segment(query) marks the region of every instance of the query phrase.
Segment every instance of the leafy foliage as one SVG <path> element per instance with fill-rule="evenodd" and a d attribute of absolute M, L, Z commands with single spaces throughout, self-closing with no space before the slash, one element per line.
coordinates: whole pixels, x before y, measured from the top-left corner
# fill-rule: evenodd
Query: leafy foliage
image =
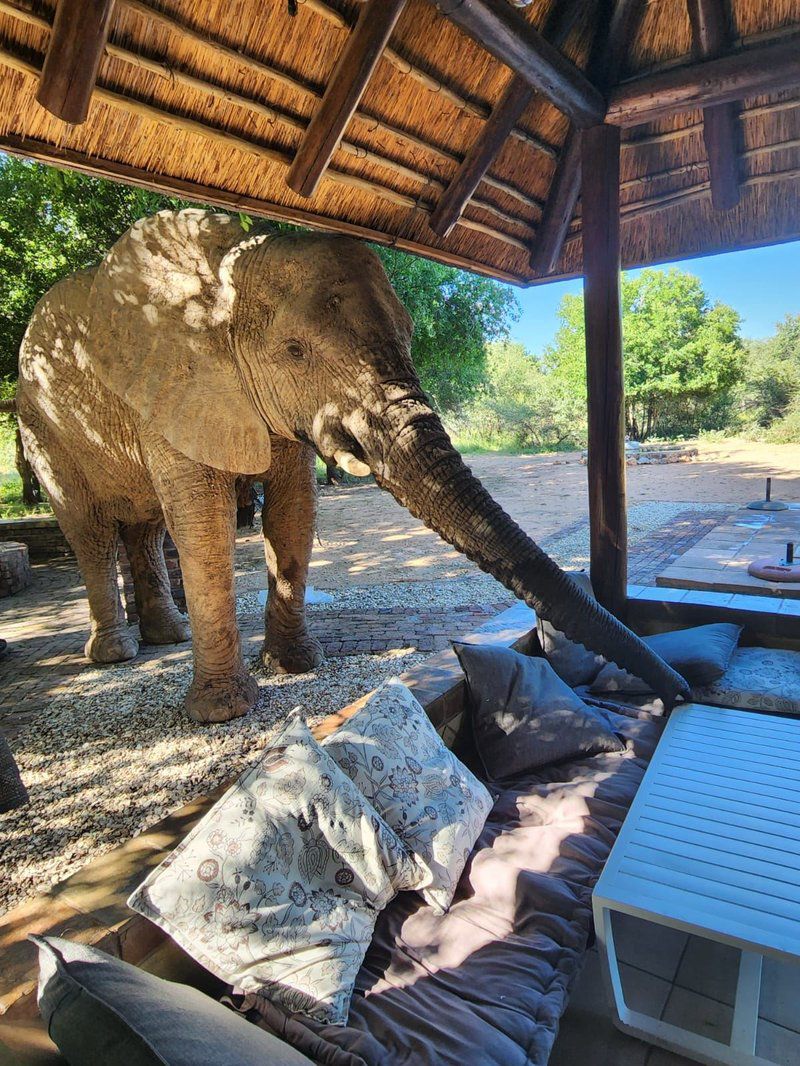
<path fill-rule="evenodd" d="M 497 282 L 391 249 L 377 248 L 395 290 L 414 321 L 413 359 L 423 385 L 440 411 L 451 412 L 477 393 L 485 377 L 487 343 L 507 334 L 510 323 L 518 317 L 519 310 L 516 298 L 510 288 Z"/>
<path fill-rule="evenodd" d="M 451 426 L 454 436 L 461 447 L 511 451 L 526 450 L 554 450 L 579 444 L 585 434 L 586 413 L 584 400 L 566 383 L 547 371 L 540 360 L 527 351 L 522 344 L 506 341 L 490 343 L 487 349 L 485 378 L 473 401 L 463 408 Z"/>
<path fill-rule="evenodd" d="M 745 379 L 741 399 L 741 411 L 744 422 L 757 430 L 767 430 L 769 439 L 782 440 L 800 440 L 800 314 L 787 316 L 777 326 L 775 334 L 768 339 L 749 342 Z M 780 424 L 787 420 L 786 426 Z"/>
<path fill-rule="evenodd" d="M 722 402 L 743 375 L 744 351 L 739 333 L 740 317 L 729 305 L 709 303 L 698 278 L 673 268 L 668 271 L 646 270 L 637 276 L 623 275 L 622 298 L 626 401 L 626 430 L 633 439 L 644 440 L 655 434 L 696 432 L 717 423 L 726 405 Z M 583 298 L 571 295 L 564 298 L 559 311 L 561 325 L 553 345 L 545 353 L 545 364 L 573 395 L 586 396 Z"/>

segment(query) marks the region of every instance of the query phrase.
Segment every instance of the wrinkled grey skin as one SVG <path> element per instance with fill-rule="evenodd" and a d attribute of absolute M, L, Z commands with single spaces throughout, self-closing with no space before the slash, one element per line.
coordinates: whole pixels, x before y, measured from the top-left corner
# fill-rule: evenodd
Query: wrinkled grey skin
<path fill-rule="evenodd" d="M 117 242 L 97 269 L 77 274 L 56 285 L 38 304 L 21 348 L 18 413 L 27 454 L 76 553 L 88 592 L 93 625 L 85 653 L 99 663 L 134 657 L 138 644 L 124 620 L 116 586 L 115 553 L 119 533 L 131 559 L 143 641 L 165 644 L 189 639 L 189 626 L 173 604 L 161 554 L 165 522 L 180 554 L 193 639 L 194 677 L 185 705 L 198 721 L 220 721 L 245 713 L 254 703 L 258 689 L 243 664 L 235 616 L 233 557 L 237 474 L 264 474 L 266 494 L 264 532 L 270 586 L 264 652 L 292 673 L 311 669 L 321 661 L 321 647 L 307 631 L 303 603 L 315 516 L 314 455 L 372 473 L 401 504 L 572 637 L 646 679 L 670 704 L 686 684 L 622 625 L 585 595 L 494 502 L 464 464 L 424 396 L 410 358 L 411 319 L 394 294 L 376 253 L 355 240 L 312 234 L 248 235 L 228 216 L 192 210 L 162 213 L 138 222 Z"/>

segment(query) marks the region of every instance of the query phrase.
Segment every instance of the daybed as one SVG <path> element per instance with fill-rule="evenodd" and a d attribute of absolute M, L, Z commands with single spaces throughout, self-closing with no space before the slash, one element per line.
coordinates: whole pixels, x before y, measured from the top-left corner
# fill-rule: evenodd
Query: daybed
<path fill-rule="evenodd" d="M 274 1033 L 313 1061 L 336 1066 L 375 1066 L 394 1063 L 545 1064 L 592 933 L 591 893 L 660 736 L 662 721 L 646 711 L 620 704 L 617 711 L 600 707 L 597 712 L 624 743 L 624 750 L 560 762 L 492 787 L 494 806 L 469 860 L 450 911 L 438 916 L 416 893 L 402 892 L 383 912 L 358 977 L 347 1026 L 331 1026 L 288 1015 L 259 996 L 238 996 L 230 1001 L 243 1020 Z M 0 921 L 2 968 L 0 1037 L 8 1046 L 6 1059 L 0 1044 L 0 1062 L 59 1062 L 36 1020 L 34 950 L 24 939 L 27 932 L 46 932 L 89 941 L 153 973 L 193 984 L 218 999 L 227 992 L 153 927 L 125 910 L 123 902 L 131 888 L 162 859 L 209 804 L 205 802 L 120 849 L 117 863 L 103 858 L 43 898 Z M 479 769 L 467 713 L 463 677 L 452 653 L 429 661 L 406 677 L 445 741 L 476 773 Z M 541 654 L 532 629 L 533 614 L 519 605 L 469 638 Z M 361 701 L 327 722 L 327 733 L 354 713 Z"/>
<path fill-rule="evenodd" d="M 591 934 L 591 892 L 660 734 L 660 723 L 632 712 L 606 717 L 625 742 L 625 751 L 564 763 L 521 776 L 502 789 L 494 789 L 495 804 L 461 879 L 454 906 L 440 917 L 415 894 L 402 892 L 382 914 L 359 977 L 347 1027 L 325 1026 L 288 1017 L 252 995 L 236 1002 L 243 1016 L 280 1034 L 315 1061 L 356 1066 L 365 1063 L 546 1063 Z M 5 1063 L 60 1061 L 43 1033 L 34 1002 L 35 950 L 25 939 L 27 932 L 45 932 L 88 941 L 162 976 L 188 981 L 219 997 L 225 991 L 156 929 L 123 908 L 127 893 L 185 833 L 203 805 L 121 848 L 117 857 L 104 857 L 46 896 L 0 920 L 0 950 L 3 954 L 0 1040 L 7 1044 Z M 414 671 L 407 679 L 448 744 L 475 768 L 464 704 L 463 676 L 450 652 Z M 470 638 L 531 649 L 533 615 L 517 606 Z"/>

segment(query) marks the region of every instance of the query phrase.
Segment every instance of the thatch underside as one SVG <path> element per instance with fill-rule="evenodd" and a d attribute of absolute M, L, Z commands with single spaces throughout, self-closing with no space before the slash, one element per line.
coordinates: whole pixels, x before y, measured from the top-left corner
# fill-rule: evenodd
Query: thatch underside
<path fill-rule="evenodd" d="M 511 73 L 423 0 L 410 0 L 316 195 L 306 200 L 287 187 L 286 172 L 361 7 L 355 0 L 299 0 L 297 17 L 288 16 L 286 0 L 120 0 L 86 124 L 69 127 L 34 102 L 56 3 L 0 0 L 0 148 L 262 215 L 348 231 L 520 284 L 536 280 L 529 261 L 569 121 L 541 96 L 534 97 L 449 236 L 438 238 L 429 227 L 430 213 L 509 83 Z M 729 213 L 712 211 L 701 111 L 625 131 L 621 181 L 623 263 L 635 265 L 800 237 L 800 92 L 743 100 L 738 124 L 741 201 Z M 689 62 L 692 42 L 685 0 L 649 0 L 634 43 L 627 51 L 622 77 Z M 730 34 L 735 49 L 800 32 L 800 0 L 732 0 Z M 588 1 L 563 50 L 582 69 L 588 64 L 596 7 Z M 579 207 L 553 277 L 580 274 L 582 257 Z M 533 0 L 524 15 L 540 30 L 549 12 L 550 0 Z"/>

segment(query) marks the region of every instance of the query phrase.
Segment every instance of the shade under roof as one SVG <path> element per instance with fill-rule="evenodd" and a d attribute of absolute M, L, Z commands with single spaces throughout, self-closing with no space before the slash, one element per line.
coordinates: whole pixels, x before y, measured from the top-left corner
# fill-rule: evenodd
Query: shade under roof
<path fill-rule="evenodd" d="M 570 122 L 540 95 L 526 109 L 453 230 L 442 239 L 429 226 L 431 211 L 513 76 L 510 71 L 424 0 L 409 0 L 317 193 L 307 200 L 286 186 L 287 170 L 361 8 L 356 0 L 299 0 L 294 18 L 285 0 L 118 0 L 87 122 L 72 127 L 51 116 L 34 100 L 56 4 L 0 0 L 0 147 L 13 152 L 175 192 L 183 196 L 257 214 L 350 232 L 520 284 L 539 280 L 529 261 Z M 800 237 L 800 90 L 741 100 L 737 121 L 740 203 L 729 212 L 712 209 L 701 110 L 623 131 L 621 183 L 623 265 L 632 266 Z M 692 62 L 692 35 L 685 0 L 650 0 L 621 66 L 622 79 Z M 733 51 L 800 36 L 800 0 L 731 0 L 727 33 Z M 587 2 L 562 51 L 585 69 L 602 5 Z M 578 204 L 560 260 L 547 278 L 580 274 L 582 255 Z M 551 3 L 533 0 L 522 15 L 540 30 L 545 26 Z"/>

